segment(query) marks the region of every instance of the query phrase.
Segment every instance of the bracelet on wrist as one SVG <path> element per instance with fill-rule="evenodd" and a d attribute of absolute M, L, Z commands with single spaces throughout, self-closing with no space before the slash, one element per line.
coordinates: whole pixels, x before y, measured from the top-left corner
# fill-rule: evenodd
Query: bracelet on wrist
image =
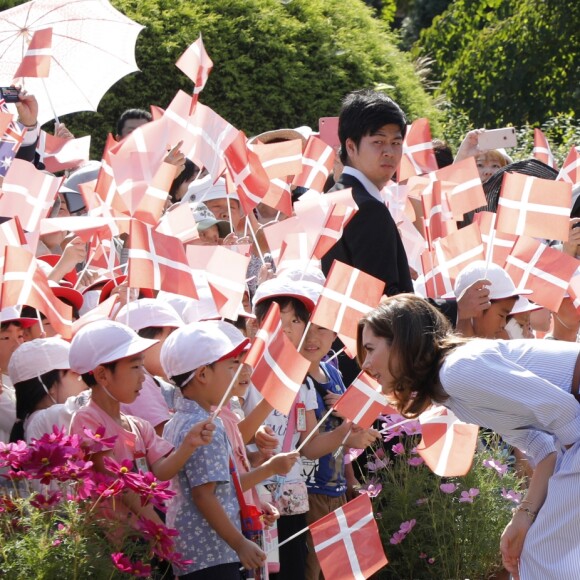
<path fill-rule="evenodd" d="M 524 512 L 531 520 L 533 522 L 537 516 L 537 512 L 535 512 L 528 508 L 523 506 L 524 505 L 519 505 L 519 506 L 513 509 L 512 510 L 512 514 L 514 515 L 519 512 Z"/>
<path fill-rule="evenodd" d="M 23 126 L 28 129 L 33 129 L 37 128 L 38 124 L 38 122 L 36 122 L 32 125 L 27 125 L 22 122 L 23 121 L 18 120 L 18 124 L 19 123 Z"/>

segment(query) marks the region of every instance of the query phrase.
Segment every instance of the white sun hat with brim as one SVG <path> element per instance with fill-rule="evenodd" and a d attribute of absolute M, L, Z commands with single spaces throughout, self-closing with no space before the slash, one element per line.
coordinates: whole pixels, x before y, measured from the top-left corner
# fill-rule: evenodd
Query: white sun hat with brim
<path fill-rule="evenodd" d="M 127 325 L 137 332 L 143 328 L 152 327 L 160 327 L 179 328 L 185 324 L 182 319 L 171 305 L 158 299 L 142 298 L 131 302 L 123 306 L 116 315 L 115 320 Z"/>
<path fill-rule="evenodd" d="M 213 213 L 209 210 L 205 204 L 201 203 L 191 203 L 190 205 L 197 227 L 198 231 L 202 232 L 205 231 L 214 225 L 218 227 L 219 237 L 224 238 L 232 231 L 229 222 L 224 220 L 218 220 Z"/>
<path fill-rule="evenodd" d="M 303 280 L 295 280 L 283 276 L 273 278 L 262 283 L 257 288 L 252 301 L 254 308 L 261 302 L 267 299 L 286 296 L 295 298 L 302 302 L 310 313 L 314 310 L 322 291 L 323 286 L 317 283 Z"/>
<path fill-rule="evenodd" d="M 156 340 L 141 338 L 134 330 L 119 322 L 108 320 L 98 320 L 81 328 L 72 340 L 70 352 L 70 369 L 78 373 L 82 374 L 92 371 L 100 365 L 112 362 L 141 353 L 160 341 Z"/>
<path fill-rule="evenodd" d="M 8 365 L 8 374 L 13 384 L 17 383 L 41 376 L 48 372 L 55 370 L 66 370 L 70 369 L 69 357 L 70 349 L 70 344 L 62 339 L 57 337 L 35 339 L 22 344 L 13 352 Z"/>
<path fill-rule="evenodd" d="M 161 349 L 160 359 L 165 375 L 170 378 L 193 372 L 201 367 L 237 356 L 248 348 L 250 341 L 238 330 L 230 324 L 222 321 L 204 321 L 188 324 L 174 331 L 165 341 Z"/>
<path fill-rule="evenodd" d="M 209 180 L 205 178 L 191 182 L 186 193 L 180 203 L 204 203 L 218 199 L 228 198 L 240 201 L 237 192 L 233 191 L 228 193 L 225 180 L 222 176 L 213 184 L 210 177 L 208 174 Z"/>
<path fill-rule="evenodd" d="M 540 305 L 533 303 L 523 296 L 519 296 L 514 306 L 510 312 L 510 315 L 514 315 L 528 312 L 532 312 L 540 310 L 544 307 Z"/>
<path fill-rule="evenodd" d="M 498 300 L 532 294 L 532 290 L 524 288 L 517 288 L 508 273 L 498 265 L 494 263 L 488 263 L 484 260 L 477 260 L 467 265 L 458 275 L 455 282 L 454 293 L 457 298 L 461 297 L 466 288 L 479 280 L 487 279 L 492 283 L 489 286 L 489 301 Z"/>

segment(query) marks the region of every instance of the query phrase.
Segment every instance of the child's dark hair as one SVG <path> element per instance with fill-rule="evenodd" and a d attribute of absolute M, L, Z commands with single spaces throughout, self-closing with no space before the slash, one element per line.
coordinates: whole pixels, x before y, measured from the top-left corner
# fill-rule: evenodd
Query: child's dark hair
<path fill-rule="evenodd" d="M 195 369 L 192 369 L 191 371 L 170 377 L 171 382 L 177 387 L 181 390 L 187 386 L 190 381 L 188 380 L 191 376 Z M 213 368 L 215 363 L 210 363 L 202 366 Z"/>
<path fill-rule="evenodd" d="M 16 396 L 16 414 L 17 420 L 13 426 L 10 435 L 10 442 L 14 442 L 24 439 L 24 421 L 36 410 L 38 405 L 47 394 L 43 384 L 49 389 L 51 388 L 61 380 L 63 371 L 59 370 L 51 370 L 43 375 L 19 382 L 14 384 Z"/>
<path fill-rule="evenodd" d="M 164 327 L 157 327 L 154 326 L 150 327 L 146 327 L 141 329 L 136 332 L 141 338 L 150 339 L 155 339 L 163 333 Z"/>
<path fill-rule="evenodd" d="M 404 113 L 397 103 L 383 93 L 367 89 L 350 92 L 344 99 L 340 113 L 338 130 L 340 143 L 340 159 L 343 164 L 347 163 L 347 156 L 346 140 L 351 139 L 358 148 L 362 137 L 376 133 L 383 125 L 394 124 L 400 128 L 402 137 L 406 135 L 407 120 Z"/>
<path fill-rule="evenodd" d="M 310 318 L 310 314 L 303 302 L 296 298 L 288 296 L 275 296 L 264 300 L 255 305 L 254 310 L 258 324 L 261 324 L 265 317 L 272 303 L 277 302 L 281 310 L 291 305 L 294 310 L 297 317 L 306 324 Z"/>
<path fill-rule="evenodd" d="M 186 157 L 184 168 L 180 174 L 174 179 L 171 185 L 169 192 L 169 197 L 172 203 L 175 203 L 179 201 L 176 197 L 177 191 L 180 186 L 184 183 L 189 181 L 201 171 L 198 166 L 188 159 Z"/>
<path fill-rule="evenodd" d="M 91 388 L 97 385 L 97 382 L 92 371 L 90 371 L 81 375 L 84 382 L 89 388 Z M 104 363 L 100 365 L 108 369 L 113 372 L 114 372 L 116 365 L 118 361 L 112 361 L 114 362 Z"/>

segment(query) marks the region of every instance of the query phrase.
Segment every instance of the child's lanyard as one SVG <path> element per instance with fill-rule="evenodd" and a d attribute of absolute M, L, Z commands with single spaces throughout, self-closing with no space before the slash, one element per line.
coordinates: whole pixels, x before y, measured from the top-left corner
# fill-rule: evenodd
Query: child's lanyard
<path fill-rule="evenodd" d="M 135 448 L 134 457 L 134 462 L 137 470 L 143 472 L 141 473 L 146 473 L 150 471 L 145 452 L 138 452 Z M 136 439 L 136 443 L 141 437 L 140 431 L 137 424 L 133 421 L 129 415 L 124 415 L 131 428 L 131 432 L 135 435 Z"/>
<path fill-rule="evenodd" d="M 292 444 L 293 437 L 296 431 L 297 413 L 296 409 L 300 396 L 298 393 L 291 407 L 288 418 L 287 429 L 283 441 L 281 452 L 286 453 L 290 451 Z M 285 476 L 275 475 L 273 479 L 273 483 L 271 487 L 272 498 L 276 501 L 281 497 L 282 491 L 282 487 L 286 478 Z"/>

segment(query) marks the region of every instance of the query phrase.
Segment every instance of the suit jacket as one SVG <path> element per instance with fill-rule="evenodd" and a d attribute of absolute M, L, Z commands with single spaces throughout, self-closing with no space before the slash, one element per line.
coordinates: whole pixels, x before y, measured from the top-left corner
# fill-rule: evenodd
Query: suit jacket
<path fill-rule="evenodd" d="M 352 188 L 352 195 L 359 209 L 344 230 L 343 235 L 333 247 L 322 259 L 322 268 L 326 276 L 335 259 L 365 272 L 385 282 L 385 294 L 390 295 L 414 291 L 405 250 L 395 223 L 385 204 L 374 198 L 354 176 L 343 174 L 331 191 L 341 189 Z"/>

